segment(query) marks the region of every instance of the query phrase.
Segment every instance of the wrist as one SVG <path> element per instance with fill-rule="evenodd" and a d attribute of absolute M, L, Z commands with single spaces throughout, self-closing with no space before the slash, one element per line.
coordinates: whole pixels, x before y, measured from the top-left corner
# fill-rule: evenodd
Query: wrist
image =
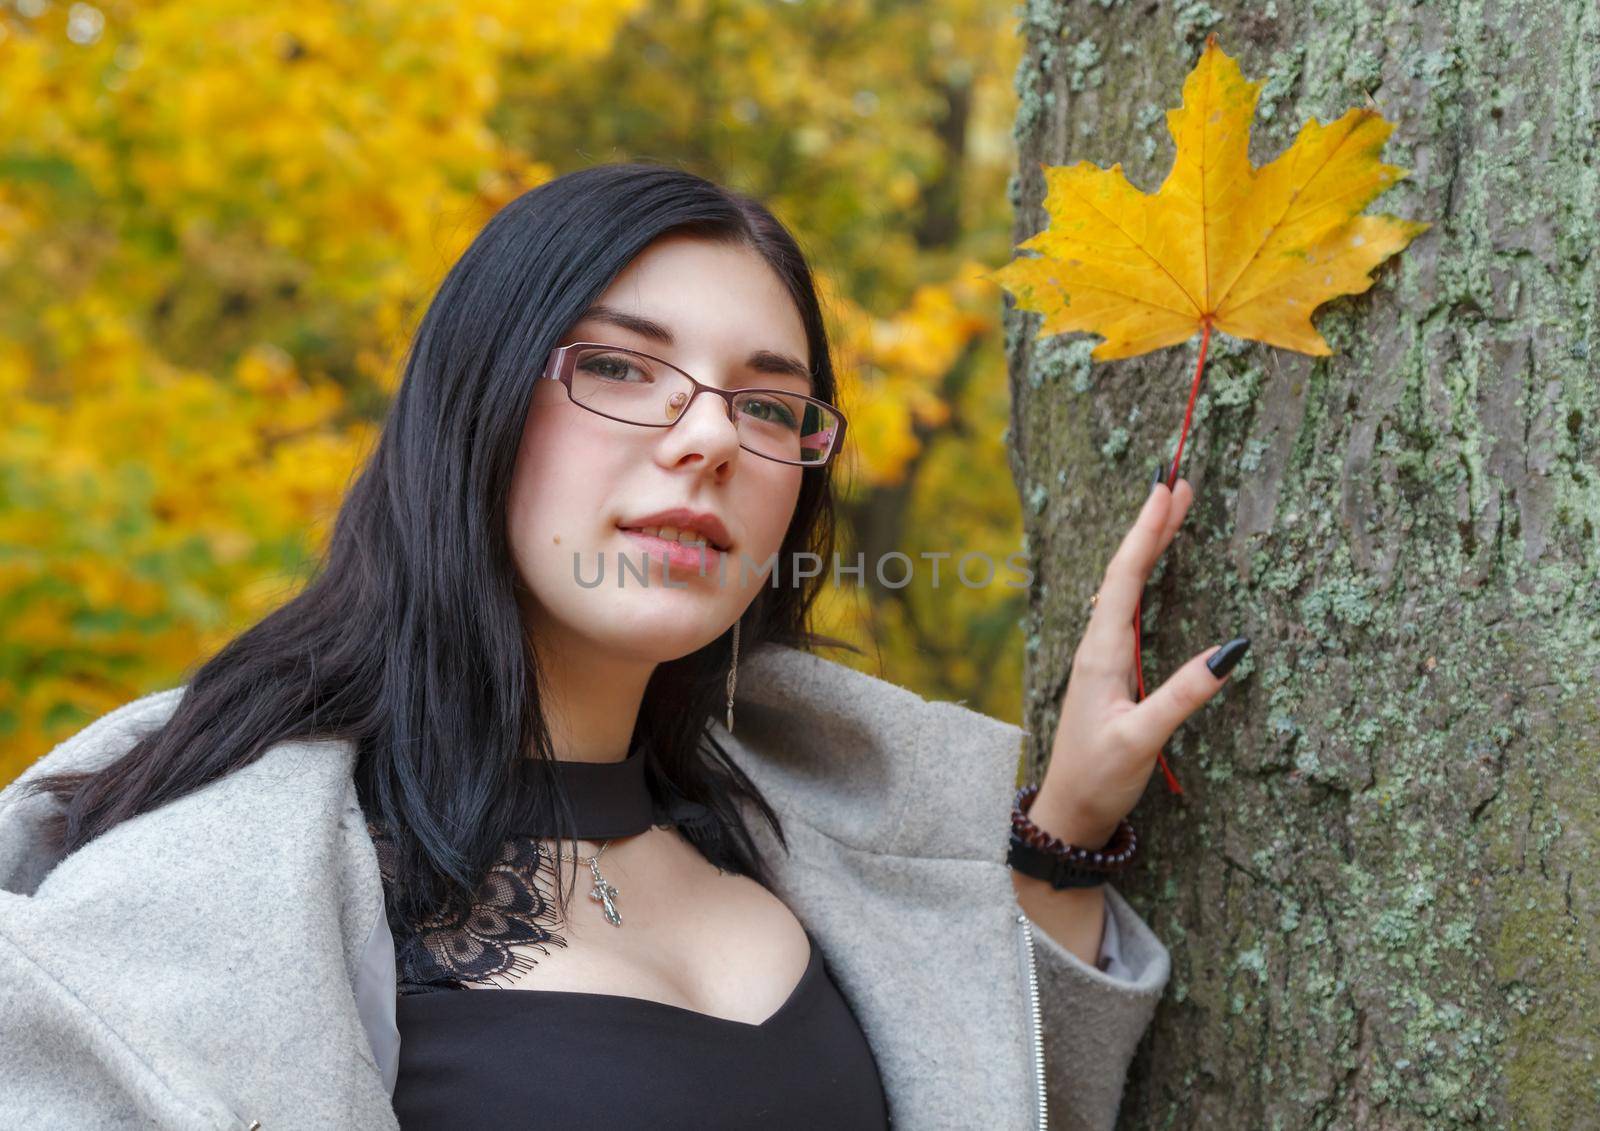
<path fill-rule="evenodd" d="M 1048 834 L 1068 844 L 1091 850 L 1103 849 L 1115 834 L 1120 823 L 1116 820 L 1106 821 L 1088 814 L 1041 789 L 1030 807 L 1028 815 L 1033 824 Z"/>

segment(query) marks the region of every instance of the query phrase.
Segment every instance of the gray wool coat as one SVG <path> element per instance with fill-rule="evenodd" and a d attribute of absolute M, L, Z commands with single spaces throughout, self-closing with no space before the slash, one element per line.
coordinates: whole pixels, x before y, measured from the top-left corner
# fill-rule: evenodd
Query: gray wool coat
<path fill-rule="evenodd" d="M 395 1129 L 395 966 L 376 858 L 353 787 L 354 744 L 335 739 L 280 742 L 249 767 L 117 827 L 62 861 L 42 853 L 33 834 L 53 799 L 19 797 L 18 785 L 40 773 L 105 765 L 171 714 L 183 687 L 132 700 L 53 748 L 0 795 L 0 1128 L 144 1128 L 282 1131 Z M 1078 959 L 1023 916 L 1003 857 L 1022 730 L 954 703 L 938 702 L 808 652 L 767 644 L 740 657 L 734 734 L 715 733 L 783 819 L 789 855 L 751 811 L 747 821 L 775 876 L 773 890 L 810 930 L 871 1045 L 895 1129 L 1112 1128 L 1130 1060 L 1169 978 L 1169 953 L 1117 891 L 1105 889 L 1125 975 L 1118 978 Z"/>

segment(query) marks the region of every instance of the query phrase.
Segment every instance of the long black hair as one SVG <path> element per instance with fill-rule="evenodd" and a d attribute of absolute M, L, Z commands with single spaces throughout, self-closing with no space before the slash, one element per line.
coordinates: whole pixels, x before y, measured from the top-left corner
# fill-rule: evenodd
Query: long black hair
<path fill-rule="evenodd" d="M 525 804 L 549 816 L 561 840 L 572 840 L 575 820 L 555 774 L 534 649 L 516 603 L 520 579 L 507 543 L 507 501 L 537 366 L 564 333 L 647 244 L 668 232 L 745 245 L 759 253 L 788 288 L 806 329 L 817 396 L 837 403 L 836 377 L 813 278 L 797 241 L 762 203 L 686 171 L 653 163 L 609 163 L 574 171 L 522 194 L 491 218 L 443 280 L 409 344 L 404 374 L 374 451 L 341 504 L 324 557 L 298 595 L 234 638 L 195 671 L 168 722 L 96 772 L 40 776 L 30 787 L 61 802 L 44 832 L 63 857 L 127 819 L 182 797 L 248 764 L 285 739 L 335 736 L 357 744 L 356 785 L 363 810 L 391 836 L 395 874 L 389 892 L 391 921 L 413 922 L 466 909 Z M 696 652 L 658 666 L 648 682 L 633 738 L 646 748 L 647 779 L 659 797 L 667 787 L 715 815 L 707 826 L 726 866 L 768 884 L 769 875 L 736 807 L 748 798 L 787 849 L 779 817 L 708 731 L 730 663 L 731 630 Z M 806 625 L 822 579 L 778 575 L 740 616 L 741 652 L 768 641 L 804 648 L 852 645 L 810 632 Z M 832 471 L 808 469 L 777 560 L 808 551 L 830 561 L 835 540 Z M 517 771 L 530 755 L 539 763 L 532 783 Z"/>

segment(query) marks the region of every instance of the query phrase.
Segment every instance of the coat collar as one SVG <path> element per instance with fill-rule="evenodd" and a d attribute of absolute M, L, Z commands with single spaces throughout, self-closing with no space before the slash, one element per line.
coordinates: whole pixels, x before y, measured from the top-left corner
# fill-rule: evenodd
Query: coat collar
<path fill-rule="evenodd" d="M 768 797 L 830 837 L 857 850 L 902 856 L 1002 861 L 1024 734 L 1022 728 L 953 703 L 927 700 L 911 690 L 810 652 L 768 643 L 741 659 L 737 676 L 733 735 L 717 719 L 713 732 Z"/>
<path fill-rule="evenodd" d="M 955 1126 L 1026 1127 L 1034 1120 L 1038 1102 L 1031 1065 L 1029 980 L 1032 962 L 1005 857 L 1024 730 L 954 703 L 926 700 L 915 692 L 809 652 L 768 645 L 739 660 L 733 734 L 715 721 L 713 732 L 778 813 L 790 848 L 786 852 L 754 812 L 745 812 L 747 826 L 773 873 L 773 890 L 811 931 L 872 1047 L 895 1126 L 914 1128 Z"/>

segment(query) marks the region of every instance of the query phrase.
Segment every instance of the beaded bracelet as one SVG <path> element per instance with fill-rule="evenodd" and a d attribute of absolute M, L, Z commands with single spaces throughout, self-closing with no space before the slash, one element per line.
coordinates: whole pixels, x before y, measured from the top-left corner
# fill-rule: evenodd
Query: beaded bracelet
<path fill-rule="evenodd" d="M 1019 788 L 1013 806 L 1007 863 L 1021 873 L 1048 881 L 1054 889 L 1097 886 L 1128 871 L 1137 854 L 1137 837 L 1130 822 L 1122 818 L 1110 841 L 1097 851 L 1068 844 L 1034 825 L 1027 815 L 1040 787 L 1036 784 Z"/>

